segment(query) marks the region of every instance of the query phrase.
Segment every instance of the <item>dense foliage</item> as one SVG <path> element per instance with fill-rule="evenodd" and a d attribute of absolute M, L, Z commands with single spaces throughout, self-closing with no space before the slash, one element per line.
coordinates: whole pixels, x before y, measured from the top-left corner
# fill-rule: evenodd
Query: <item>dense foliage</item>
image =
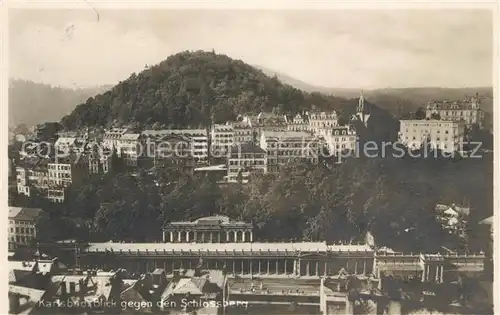
<path fill-rule="evenodd" d="M 164 61 L 148 68 L 138 74 L 134 74 L 107 92 L 88 99 L 86 103 L 80 105 L 69 115 L 63 118 L 62 123 L 67 129 L 76 129 L 89 126 L 104 126 L 134 123 L 143 126 L 157 126 L 165 128 L 178 128 L 206 126 L 211 122 L 223 122 L 235 119 L 238 114 L 251 113 L 255 114 L 264 111 L 278 114 L 295 113 L 304 110 L 317 109 L 330 110 L 334 109 L 344 112 L 344 119 L 356 111 L 357 100 L 349 100 L 320 94 L 303 92 L 289 85 L 282 84 L 276 77 L 271 78 L 259 70 L 239 60 L 234 60 L 225 55 L 221 55 L 210 52 L 196 51 L 198 52 L 185 52 L 170 56 Z M 391 128 L 396 128 L 393 121 Z M 391 117 L 387 114 L 385 120 Z"/>
<path fill-rule="evenodd" d="M 68 202 L 58 207 L 40 204 L 57 220 L 53 224 L 57 229 L 47 227 L 50 233 L 41 233 L 43 238 L 69 238 L 76 237 L 101 241 L 113 240 L 156 241 L 161 240 L 161 227 L 166 221 L 191 220 L 208 215 L 221 214 L 254 223 L 257 240 L 307 240 L 316 241 L 363 240 L 367 230 L 373 234 L 377 245 L 403 250 L 417 250 L 437 251 L 443 244 L 450 248 L 478 250 L 485 246 L 477 236 L 476 222 L 492 213 L 492 159 L 490 155 L 480 159 L 445 160 L 430 158 L 423 159 L 405 158 L 352 158 L 339 165 L 292 165 L 278 173 L 253 177 L 248 185 L 235 184 L 220 186 L 211 178 L 179 174 L 163 171 L 153 175 L 142 172 L 135 176 L 128 174 L 120 174 L 116 176 L 94 177 L 89 183 L 71 190 Z M 435 218 L 434 208 L 437 202 L 448 204 L 459 203 L 472 206 L 469 221 L 469 240 L 459 239 L 452 235 L 446 235 Z M 71 221 L 78 230 L 65 229 Z"/>

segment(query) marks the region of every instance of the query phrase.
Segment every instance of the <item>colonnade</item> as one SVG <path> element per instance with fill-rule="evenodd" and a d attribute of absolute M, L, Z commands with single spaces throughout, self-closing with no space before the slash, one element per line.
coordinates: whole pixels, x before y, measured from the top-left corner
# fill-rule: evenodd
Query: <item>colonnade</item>
<path fill-rule="evenodd" d="M 240 230 L 204 231 L 182 230 L 163 230 L 163 242 L 165 243 L 169 242 L 174 243 L 187 243 L 191 242 L 200 243 L 205 243 L 248 242 L 253 242 L 253 232 L 250 230 Z"/>
<path fill-rule="evenodd" d="M 353 262 L 346 259 L 342 261 L 332 262 L 326 259 L 288 258 L 284 257 L 274 258 L 245 258 L 231 257 L 227 258 L 203 257 L 188 257 L 184 258 L 180 257 L 136 259 L 129 257 L 122 257 L 124 258 L 111 260 L 105 259 L 101 261 L 95 259 L 89 260 L 87 265 L 84 261 L 82 267 L 98 267 L 106 269 L 111 269 L 124 268 L 132 272 L 151 272 L 158 268 L 164 269 L 168 274 L 172 274 L 174 270 L 185 269 L 193 269 L 201 264 L 202 269 L 225 269 L 228 274 L 239 275 L 265 275 L 314 276 L 339 275 L 340 264 L 350 269 L 348 273 L 357 275 L 367 274 L 372 272 L 371 268 L 372 264 L 366 259 Z M 349 267 L 344 264 L 347 262 L 352 266 Z"/>

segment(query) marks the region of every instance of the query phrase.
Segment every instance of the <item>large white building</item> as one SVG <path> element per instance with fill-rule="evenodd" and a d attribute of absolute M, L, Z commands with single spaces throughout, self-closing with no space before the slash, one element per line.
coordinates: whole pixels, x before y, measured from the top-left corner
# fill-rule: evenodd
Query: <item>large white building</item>
<path fill-rule="evenodd" d="M 106 149 L 111 149 L 115 148 L 117 150 L 117 154 L 119 157 L 121 153 L 119 149 L 121 137 L 125 134 L 127 133 L 128 129 L 124 128 L 113 128 L 111 129 L 106 131 L 103 138 L 103 144 L 102 142 L 103 147 L 108 148 Z"/>
<path fill-rule="evenodd" d="M 213 124 L 211 131 L 211 152 L 228 152 L 230 147 L 234 144 L 234 127 L 229 124 Z"/>
<path fill-rule="evenodd" d="M 309 115 L 309 125 L 310 131 L 317 133 L 317 131 L 321 128 L 332 128 L 338 126 L 338 116 L 337 112 L 334 110 L 330 112 L 311 112 Z"/>
<path fill-rule="evenodd" d="M 465 128 L 465 121 L 449 121 L 425 119 L 423 120 L 400 120 L 399 141 L 409 148 L 413 149 L 417 149 L 426 143 L 434 149 L 439 149 L 445 152 L 461 151 L 461 146 L 464 138 Z"/>
<path fill-rule="evenodd" d="M 336 155 L 342 152 L 350 151 L 352 152 L 356 150 L 357 136 L 356 132 L 348 124 L 343 126 L 339 126 L 327 128 L 319 128 L 317 131 L 317 135 L 322 137 L 324 139 L 330 154 L 332 155 Z"/>
<path fill-rule="evenodd" d="M 317 163 L 319 155 L 319 138 L 306 132 L 293 132 L 289 131 L 281 132 L 264 131 L 261 136 L 260 147 L 266 151 L 267 155 L 267 167 L 268 171 L 273 172 L 278 171 L 280 167 L 296 160 L 308 160 L 313 163 Z"/>
<path fill-rule="evenodd" d="M 432 101 L 427 103 L 426 110 L 426 119 L 440 119 L 446 121 L 464 121 L 466 127 L 470 127 L 475 124 L 481 127 L 483 122 L 484 113 L 480 108 L 480 99 L 478 94 L 474 97 L 467 97 L 462 101 L 450 101 L 446 100 L 440 101 Z"/>

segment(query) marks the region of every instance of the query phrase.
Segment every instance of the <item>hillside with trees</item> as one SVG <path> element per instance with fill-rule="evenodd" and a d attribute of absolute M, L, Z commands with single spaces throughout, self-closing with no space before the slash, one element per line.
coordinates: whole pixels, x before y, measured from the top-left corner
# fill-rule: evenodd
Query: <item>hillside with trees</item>
<path fill-rule="evenodd" d="M 12 79 L 9 85 L 9 126 L 15 126 L 21 124 L 31 126 L 49 121 L 55 121 L 60 120 L 63 116 L 68 114 L 74 109 L 76 105 L 88 99 L 88 98 L 104 91 L 108 88 L 107 86 L 92 88 L 78 88 L 74 89 L 59 87 L 55 87 L 45 84 L 24 80 Z"/>
<path fill-rule="evenodd" d="M 211 122 L 218 123 L 234 120 L 238 114 L 266 112 L 273 112 L 277 114 L 294 113 L 304 110 L 336 110 L 343 112 L 346 119 L 355 111 L 357 100 L 349 100 L 317 93 L 307 93 L 279 81 L 277 77 L 269 77 L 261 71 L 239 60 L 234 60 L 225 55 L 202 51 L 190 52 L 186 51 L 171 56 L 157 65 L 149 66 L 138 74 L 134 73 L 107 92 L 88 99 L 85 103 L 78 105 L 72 113 L 61 120 L 66 129 L 77 129 L 88 126 L 98 126 L 123 125 L 133 123 L 143 127 L 180 128 L 208 126 Z M 375 122 L 379 116 L 384 121 L 379 124 L 385 128 L 393 128 L 392 132 L 380 130 L 381 134 L 394 132 L 396 127 L 395 121 L 388 122 L 392 117 L 369 103 Z"/>

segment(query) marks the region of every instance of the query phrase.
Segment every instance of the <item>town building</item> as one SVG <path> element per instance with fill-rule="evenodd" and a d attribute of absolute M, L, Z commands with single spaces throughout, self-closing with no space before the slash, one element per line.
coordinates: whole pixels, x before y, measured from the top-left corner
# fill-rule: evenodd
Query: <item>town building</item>
<path fill-rule="evenodd" d="M 418 149 L 425 145 L 429 145 L 433 149 L 438 149 L 445 152 L 461 151 L 465 132 L 465 125 L 464 121 L 449 121 L 430 119 L 424 119 L 420 120 L 401 120 L 400 124 L 399 141 L 410 149 Z"/>
<path fill-rule="evenodd" d="M 234 144 L 234 127 L 230 124 L 213 124 L 211 131 L 211 152 L 224 153 L 228 152 L 230 147 Z"/>
<path fill-rule="evenodd" d="M 312 163 L 317 163 L 319 156 L 319 138 L 306 132 L 270 132 L 266 131 L 261 134 L 260 147 L 267 152 L 267 170 L 270 172 L 275 172 L 279 170 L 279 167 L 290 163 L 296 160 L 306 160 Z"/>
<path fill-rule="evenodd" d="M 121 157 L 123 162 L 126 167 L 137 167 L 141 158 L 145 156 L 145 143 L 142 138 L 140 133 L 125 133 L 119 138 L 118 143 L 119 156 Z"/>
<path fill-rule="evenodd" d="M 27 157 L 20 162 L 16 168 L 16 172 L 17 190 L 18 194 L 28 196 L 32 196 L 33 189 L 37 191 L 41 196 L 45 195 L 49 187 L 49 179 L 48 164 L 49 160 L 44 158 L 32 157 Z"/>
<path fill-rule="evenodd" d="M 256 145 L 249 143 L 245 143 L 243 144 L 233 145 L 229 150 L 227 165 L 227 182 L 236 182 L 240 181 L 243 183 L 247 183 L 251 172 L 256 172 L 267 173 L 267 158 L 266 151 Z"/>
<path fill-rule="evenodd" d="M 112 128 L 112 129 L 105 131 L 102 144 L 105 148 L 111 149 L 115 148 L 117 151 L 118 156 L 121 156 L 121 152 L 119 148 L 120 146 L 121 141 L 121 137 L 128 132 L 128 129 L 124 128 Z"/>
<path fill-rule="evenodd" d="M 302 131 L 307 132 L 311 130 L 311 127 L 309 121 L 309 114 L 310 113 L 307 112 L 303 113 L 297 113 L 295 116 L 291 117 L 285 115 L 285 120 L 287 128 L 287 131 Z"/>
<path fill-rule="evenodd" d="M 328 149 L 331 155 L 336 155 L 340 153 L 348 151 L 352 152 L 356 151 L 357 135 L 354 129 L 352 129 L 350 125 L 342 125 L 344 126 L 339 126 L 323 128 L 323 127 L 317 129 L 317 135 L 323 138 Z"/>
<path fill-rule="evenodd" d="M 113 149 L 109 149 L 95 145 L 90 150 L 85 156 L 88 162 L 89 170 L 89 174 L 106 174 L 112 172 L 114 168 L 114 156 L 117 152 Z"/>
<path fill-rule="evenodd" d="M 251 125 L 246 122 L 242 121 L 238 122 L 237 122 L 230 124 L 232 125 L 234 134 L 233 139 L 234 144 L 238 144 L 254 142 L 255 140 L 255 135 Z"/>
<path fill-rule="evenodd" d="M 60 203 L 64 202 L 66 190 L 72 185 L 77 185 L 83 182 L 89 176 L 89 170 L 88 161 L 81 156 L 73 154 L 66 157 L 53 159 L 48 165 L 49 177 L 48 175 L 49 187 L 47 197 L 51 201 Z"/>
<path fill-rule="evenodd" d="M 195 162 L 193 146 L 193 139 L 181 134 L 175 134 L 168 133 L 164 134 L 148 134 L 147 136 L 146 144 L 147 156 L 153 158 L 153 166 L 157 167 L 181 170 L 190 172 L 193 170 Z"/>
<path fill-rule="evenodd" d="M 26 246 L 30 245 L 32 241 L 36 239 L 37 232 L 36 225 L 37 218 L 42 214 L 42 210 L 37 208 L 29 208 L 13 207 L 9 207 L 9 212 L 8 216 L 9 222 L 8 228 L 9 228 L 8 236 L 9 240 L 8 242 L 9 246 L 9 249 L 13 249 L 17 248 L 21 246 Z"/>
<path fill-rule="evenodd" d="M 465 122 L 465 126 L 469 128 L 473 125 L 477 125 L 482 128 L 484 117 L 484 113 L 480 108 L 480 98 L 478 93 L 473 97 L 467 97 L 461 101 L 450 101 L 446 100 L 438 101 L 429 101 L 426 107 L 426 119 L 439 119 L 445 121 L 461 121 Z"/>
<path fill-rule="evenodd" d="M 163 241 L 173 243 L 217 243 L 240 242 L 253 242 L 252 224 L 239 221 L 232 221 L 226 216 L 213 216 L 211 217 L 204 217 L 194 221 L 182 222 L 172 222 L 165 225 L 163 229 Z"/>
<path fill-rule="evenodd" d="M 320 128 L 332 128 L 338 126 L 338 120 L 339 118 L 337 113 L 335 110 L 331 112 L 313 112 L 309 113 L 308 117 L 309 125 L 309 130 L 317 133 Z"/>
<path fill-rule="evenodd" d="M 177 135 L 187 137 L 191 142 L 192 151 L 192 155 L 196 163 L 203 162 L 208 158 L 208 145 L 209 141 L 208 132 L 206 129 L 169 129 L 167 130 L 146 130 L 141 133 L 147 137 L 156 136 L 156 137 L 170 135 Z"/>

